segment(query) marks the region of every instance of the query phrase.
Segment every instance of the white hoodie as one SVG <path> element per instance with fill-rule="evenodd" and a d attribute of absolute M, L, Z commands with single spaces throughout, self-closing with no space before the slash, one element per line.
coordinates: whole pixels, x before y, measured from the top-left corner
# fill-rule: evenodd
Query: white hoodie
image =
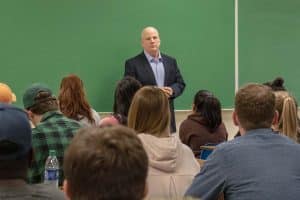
<path fill-rule="evenodd" d="M 169 137 L 161 138 L 156 137 L 151 135 L 142 133 L 138 135 L 141 140 L 149 158 L 149 166 L 148 179 L 147 179 L 149 190 L 147 199 L 182 199 L 183 196 L 188 187 L 190 186 L 193 180 L 195 175 L 200 171 L 200 167 L 194 156 L 193 152 L 187 146 L 182 143 L 179 138 L 173 135 Z"/>

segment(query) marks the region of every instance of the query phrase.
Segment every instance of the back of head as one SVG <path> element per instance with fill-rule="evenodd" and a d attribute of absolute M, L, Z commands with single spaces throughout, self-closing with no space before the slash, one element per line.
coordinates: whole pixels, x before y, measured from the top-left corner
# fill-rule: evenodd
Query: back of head
<path fill-rule="evenodd" d="M 128 115 L 128 111 L 133 97 L 138 90 L 142 87 L 139 81 L 138 81 L 132 77 L 127 76 L 125 77 L 117 83 L 116 90 L 115 88 L 114 101 L 113 110 L 114 114 L 120 114 L 121 116 L 126 118 Z M 122 124 L 126 124 L 128 122 L 121 122 Z"/>
<path fill-rule="evenodd" d="M 218 99 L 210 92 L 206 90 L 199 90 L 194 97 L 194 110 L 195 112 L 200 114 L 204 121 L 206 126 L 208 127 L 211 132 L 214 132 L 219 126 L 222 122 L 221 109 L 221 105 Z"/>
<path fill-rule="evenodd" d="M 15 178 L 25 178 L 28 164 L 30 149 L 31 151 L 31 129 L 28 118 L 26 113 L 20 109 L 10 105 L 6 104 L 0 104 L 0 124 L 1 122 L 0 131 L 0 179 Z"/>
<path fill-rule="evenodd" d="M 294 99 L 288 92 L 284 91 L 276 91 L 274 93 L 276 97 L 276 110 L 278 111 L 279 115 L 279 121 L 278 126 L 277 128 L 279 132 L 285 135 L 286 135 L 295 141 L 297 141 L 297 130 L 298 126 L 297 117 L 298 119 L 297 112 L 297 108 L 296 103 Z"/>
<path fill-rule="evenodd" d="M 72 74 L 63 78 L 60 85 L 60 92 L 58 97 L 60 110 L 66 116 L 75 120 L 80 120 L 80 116 L 83 116 L 87 118 L 91 123 L 95 122 L 92 116 L 91 109 L 91 108 L 86 98 L 84 90 L 84 86 L 82 80 L 76 75 Z"/>
<path fill-rule="evenodd" d="M 270 128 L 272 123 L 275 111 L 275 96 L 270 88 L 266 86 L 259 84 L 252 83 L 245 86 L 239 89 L 235 97 L 235 111 L 238 117 L 241 126 L 247 131 L 253 129 L 266 128 Z"/>
<path fill-rule="evenodd" d="M 167 97 L 162 90 L 156 87 L 152 86 L 145 86 L 138 91 L 135 95 L 133 99 L 129 110 L 128 119 L 128 127 L 132 128 L 139 133 L 145 133 L 154 135 L 159 136 L 166 131 L 169 126 L 170 120 L 170 114 L 168 98 Z"/>
<path fill-rule="evenodd" d="M 23 104 L 25 109 L 28 110 L 32 111 L 33 113 L 41 115 L 49 111 L 53 111 L 58 109 L 57 99 L 56 98 L 53 94 L 51 90 L 46 85 L 39 83 L 35 83 L 30 86 L 30 87 L 26 89 L 23 95 Z"/>
<path fill-rule="evenodd" d="M 8 103 L 8 104 L 12 103 L 16 101 L 16 97 L 14 93 L 13 93 L 11 89 L 7 84 L 1 83 L 0 84 L 0 103 Z"/>
<path fill-rule="evenodd" d="M 96 127 L 90 128 L 86 128 L 79 130 L 66 151 L 64 157 L 64 169 L 66 180 L 66 193 L 72 200 L 87 199 L 99 199 L 103 200 L 120 199 L 141 200 L 145 194 L 146 181 L 148 166 L 148 158 L 141 142 L 134 131 L 123 126 L 116 126 L 102 129 Z"/>

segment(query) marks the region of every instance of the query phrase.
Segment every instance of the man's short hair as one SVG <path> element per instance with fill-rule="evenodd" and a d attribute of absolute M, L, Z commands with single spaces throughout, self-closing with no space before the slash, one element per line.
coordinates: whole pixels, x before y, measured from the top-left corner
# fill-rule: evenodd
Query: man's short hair
<path fill-rule="evenodd" d="M 36 84 L 32 84 L 29 88 L 28 87 L 24 93 L 23 98 L 23 102 L 24 108 L 33 112 L 33 113 L 41 115 L 49 111 L 53 111 L 58 109 L 58 103 L 56 98 L 53 94 L 50 88 L 44 84 L 38 83 L 34 83 Z"/>
<path fill-rule="evenodd" d="M 119 126 L 103 128 L 93 127 L 80 129 L 72 141 L 65 153 L 64 158 L 64 171 L 67 184 L 67 191 L 72 200 L 81 199 L 99 199 L 103 200 L 118 199 L 122 199 L 139 200 L 143 199 L 145 192 L 148 164 L 148 158 L 141 142 L 134 131 L 128 128 Z"/>
<path fill-rule="evenodd" d="M 246 130 L 256 129 L 261 128 L 269 128 L 271 127 L 275 111 L 275 96 L 270 88 L 266 86 L 259 84 L 251 83 L 239 89 L 235 97 L 235 110 L 237 114 L 240 123 L 242 127 Z"/>

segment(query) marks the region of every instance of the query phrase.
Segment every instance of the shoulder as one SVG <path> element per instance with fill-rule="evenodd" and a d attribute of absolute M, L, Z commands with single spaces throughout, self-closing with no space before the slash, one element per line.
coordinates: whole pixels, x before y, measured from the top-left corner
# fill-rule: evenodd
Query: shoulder
<path fill-rule="evenodd" d="M 33 191 L 32 199 L 46 199 L 61 200 L 65 199 L 64 193 L 58 189 L 44 184 L 32 184 L 31 187 Z"/>
<path fill-rule="evenodd" d="M 188 118 L 183 121 L 180 126 L 180 129 L 185 130 L 183 131 L 193 132 L 193 134 L 199 135 L 203 135 L 204 131 L 205 133 L 207 132 L 208 134 L 208 131 L 206 127 L 201 123 L 201 118 L 198 116 L 191 114 L 193 115 L 189 115 Z"/>
<path fill-rule="evenodd" d="M 191 170 L 194 170 L 195 173 L 198 173 L 200 169 L 200 166 L 196 159 L 194 154 L 190 148 L 186 145 L 180 142 L 181 144 L 181 148 L 182 150 L 181 155 L 180 153 L 182 159 L 184 163 L 189 163 L 188 165 Z"/>
<path fill-rule="evenodd" d="M 71 127 L 78 128 L 82 126 L 80 122 L 69 118 L 65 116 L 62 113 L 61 116 L 58 118 L 57 119 L 56 123 L 58 123 L 62 125 L 70 126 Z"/>
<path fill-rule="evenodd" d="M 56 112 L 55 115 L 48 117 L 43 121 L 41 122 L 34 128 L 32 132 L 38 134 L 44 134 L 50 132 L 51 132 L 63 129 L 69 129 L 69 128 L 73 129 L 77 129 L 81 127 L 82 126 L 81 123 L 75 120 L 68 118 L 61 113 L 60 112 Z"/>
<path fill-rule="evenodd" d="M 173 57 L 163 53 L 161 53 L 162 58 L 166 60 L 170 60 L 175 61 L 177 60 Z"/>
<path fill-rule="evenodd" d="M 137 61 L 138 60 L 142 60 L 146 58 L 143 52 L 142 52 L 137 55 L 126 60 L 126 63 L 131 62 Z"/>

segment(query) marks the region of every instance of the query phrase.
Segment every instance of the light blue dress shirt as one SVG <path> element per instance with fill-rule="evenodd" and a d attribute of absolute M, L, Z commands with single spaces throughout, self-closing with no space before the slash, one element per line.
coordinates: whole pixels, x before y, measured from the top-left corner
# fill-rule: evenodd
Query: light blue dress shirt
<path fill-rule="evenodd" d="M 158 87 L 162 87 L 164 86 L 165 74 L 164 66 L 162 60 L 162 58 L 160 52 L 158 58 L 155 58 L 153 57 L 145 51 L 144 52 L 144 53 L 151 67 L 155 77 L 156 81 Z"/>

